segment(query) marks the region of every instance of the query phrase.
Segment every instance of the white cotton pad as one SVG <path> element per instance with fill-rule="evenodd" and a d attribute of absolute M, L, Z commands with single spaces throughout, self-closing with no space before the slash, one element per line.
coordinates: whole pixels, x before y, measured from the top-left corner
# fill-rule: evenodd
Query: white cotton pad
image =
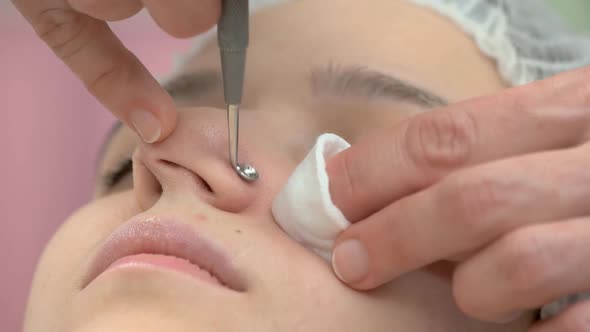
<path fill-rule="evenodd" d="M 326 260 L 330 262 L 333 243 L 339 233 L 347 228 L 350 224 L 341 211 L 333 204 L 329 190 L 329 179 L 325 167 L 328 158 L 350 147 L 349 143 L 337 135 L 333 134 L 322 134 L 317 140 L 314 146 L 302 162 L 298 165 L 282 190 L 276 197 L 272 206 L 272 213 L 279 226 L 294 239 L 313 251 Z"/>

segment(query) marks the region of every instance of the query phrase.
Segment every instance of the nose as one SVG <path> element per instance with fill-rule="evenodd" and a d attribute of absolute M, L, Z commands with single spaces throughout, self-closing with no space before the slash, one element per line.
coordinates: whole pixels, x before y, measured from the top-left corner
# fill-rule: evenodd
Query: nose
<path fill-rule="evenodd" d="M 177 128 L 164 142 L 153 144 L 143 144 L 139 146 L 134 155 L 134 188 L 138 201 L 143 208 L 148 209 L 160 200 L 175 199 L 183 201 L 196 199 L 224 211 L 238 213 L 248 209 L 255 199 L 255 193 L 258 188 L 257 182 L 250 183 L 242 180 L 232 167 L 228 157 L 229 153 L 226 116 L 224 110 L 208 108 L 192 108 L 179 111 L 178 116 Z M 251 154 L 249 147 L 240 142 L 240 158 L 248 161 Z"/>

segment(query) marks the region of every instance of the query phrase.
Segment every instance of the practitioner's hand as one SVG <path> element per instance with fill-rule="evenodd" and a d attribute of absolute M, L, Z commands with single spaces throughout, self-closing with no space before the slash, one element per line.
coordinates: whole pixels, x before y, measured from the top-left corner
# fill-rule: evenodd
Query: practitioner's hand
<path fill-rule="evenodd" d="M 32 26 L 38 35 L 54 52 L 82 81 L 90 92 L 108 109 L 117 117 L 132 128 L 135 128 L 144 141 L 151 142 L 162 140 L 172 132 L 176 123 L 176 112 L 172 99 L 134 55 L 130 53 L 109 28 L 106 21 L 122 20 L 135 14 L 145 7 L 160 27 L 171 35 L 178 37 L 187 37 L 195 35 L 213 26 L 219 20 L 221 0 L 21 0 L 11 0 Z"/>
<path fill-rule="evenodd" d="M 350 287 L 361 290 L 374 288 L 408 272 L 442 260 L 457 261 L 453 277 L 453 293 L 458 306 L 469 315 L 482 320 L 501 320 L 515 312 L 539 307 L 565 295 L 590 290 L 590 121 L 590 67 L 492 96 L 457 104 L 444 109 L 421 114 L 361 142 L 328 160 L 327 169 L 330 180 L 330 191 L 335 203 L 354 224 L 341 234 L 336 241 L 334 255 L 335 270 Z M 575 305 L 536 331 L 587 331 L 590 314 L 590 302 Z M 573 324 L 585 322 L 584 328 L 572 329 Z"/>

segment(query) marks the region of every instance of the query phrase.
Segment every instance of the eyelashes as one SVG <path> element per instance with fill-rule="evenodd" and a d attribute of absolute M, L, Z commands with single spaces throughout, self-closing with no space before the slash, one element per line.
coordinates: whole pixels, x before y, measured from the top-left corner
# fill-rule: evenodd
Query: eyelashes
<path fill-rule="evenodd" d="M 127 176 L 132 174 L 133 170 L 133 163 L 131 158 L 126 158 L 120 162 L 118 166 L 113 170 L 103 175 L 102 180 L 103 185 L 107 190 L 111 189 L 119 183 Z"/>

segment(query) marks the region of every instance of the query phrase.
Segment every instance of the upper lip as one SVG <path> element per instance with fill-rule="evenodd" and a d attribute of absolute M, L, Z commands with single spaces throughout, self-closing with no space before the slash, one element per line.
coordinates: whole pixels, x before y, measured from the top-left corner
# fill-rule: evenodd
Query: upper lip
<path fill-rule="evenodd" d="M 93 260 L 87 275 L 83 283 L 84 288 L 113 263 L 120 258 L 137 254 L 146 253 L 168 255 L 186 259 L 201 268 L 206 270 L 228 287 L 237 291 L 245 291 L 244 279 L 233 266 L 230 259 L 220 247 L 201 235 L 195 232 L 193 228 L 186 224 L 170 219 L 155 217 L 145 217 L 132 220 L 122 225 L 109 236 Z"/>

